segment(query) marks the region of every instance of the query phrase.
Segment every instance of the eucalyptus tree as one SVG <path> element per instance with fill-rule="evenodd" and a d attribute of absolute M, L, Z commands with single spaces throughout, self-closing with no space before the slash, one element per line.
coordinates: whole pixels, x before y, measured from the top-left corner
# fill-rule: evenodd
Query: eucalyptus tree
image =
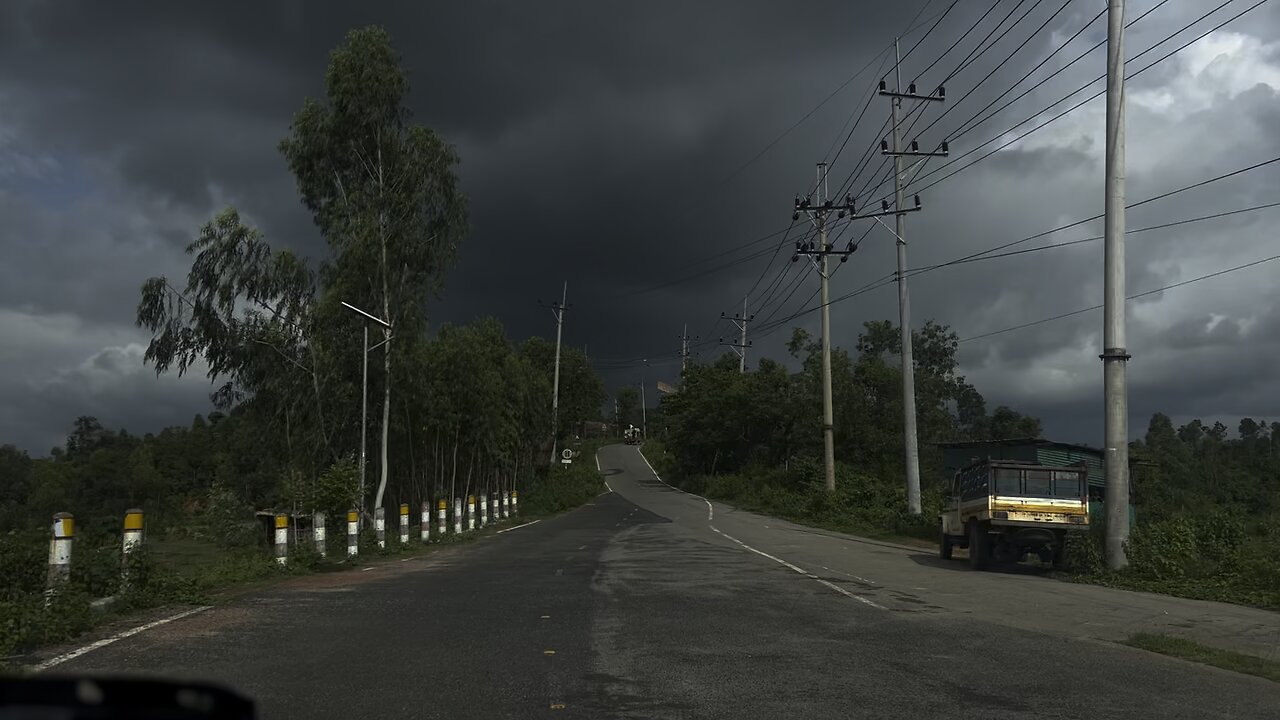
<path fill-rule="evenodd" d="M 325 291 L 357 305 L 377 310 L 392 327 L 384 328 L 381 472 L 374 507 L 381 507 L 389 476 L 388 448 L 392 402 L 392 368 L 399 346 L 393 339 L 425 332 L 426 304 L 442 287 L 443 273 L 455 260 L 457 247 L 466 230 L 467 212 L 454 169 L 459 160 L 455 151 L 430 129 L 414 122 L 406 103 L 409 86 L 407 76 L 385 30 L 375 26 L 350 31 L 343 44 L 331 54 L 325 77 L 325 101 L 307 99 L 293 118 L 290 136 L 280 143 L 304 202 L 335 257 L 323 270 Z"/>

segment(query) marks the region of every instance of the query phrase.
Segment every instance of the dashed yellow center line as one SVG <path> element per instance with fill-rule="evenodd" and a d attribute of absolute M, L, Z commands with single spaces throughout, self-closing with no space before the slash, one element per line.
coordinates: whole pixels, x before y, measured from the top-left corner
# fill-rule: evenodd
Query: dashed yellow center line
<path fill-rule="evenodd" d="M 550 703 L 550 709 L 555 710 L 565 709 L 565 704 L 561 703 Z"/>
<path fill-rule="evenodd" d="M 542 619 L 550 619 L 551 616 L 549 615 L 543 615 L 539 618 Z"/>
<path fill-rule="evenodd" d="M 543 651 L 544 655 L 548 656 L 557 654 L 555 650 L 548 649 Z"/>

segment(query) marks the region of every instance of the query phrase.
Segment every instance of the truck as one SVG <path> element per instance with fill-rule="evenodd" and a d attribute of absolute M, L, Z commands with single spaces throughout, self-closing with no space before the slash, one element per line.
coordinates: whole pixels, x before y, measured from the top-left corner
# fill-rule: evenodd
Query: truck
<path fill-rule="evenodd" d="M 1084 463 L 1062 467 L 1054 467 L 1019 461 L 984 459 L 972 463 L 953 474 L 940 516 L 939 557 L 950 560 L 955 547 L 969 550 L 969 565 L 976 570 L 983 570 L 994 564 L 1016 563 L 1032 553 L 1054 567 L 1060 567 L 1068 534 L 1089 531 L 1087 476 L 1088 470 Z"/>

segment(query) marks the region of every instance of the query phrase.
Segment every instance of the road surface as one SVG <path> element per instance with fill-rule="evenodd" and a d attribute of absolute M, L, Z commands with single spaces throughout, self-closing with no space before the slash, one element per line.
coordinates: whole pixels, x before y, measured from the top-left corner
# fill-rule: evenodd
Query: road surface
<path fill-rule="evenodd" d="M 971 573 L 962 561 L 943 563 L 930 553 L 813 530 L 710 503 L 660 483 L 634 445 L 604 447 L 599 459 L 611 490 L 579 510 L 465 545 L 363 571 L 310 576 L 153 628 L 67 661 L 48 672 L 154 673 L 223 682 L 255 698 L 263 718 L 691 718 L 1280 718 L 1280 685 L 1109 643 L 1138 630 L 1176 631 L 1275 656 L 1280 645 L 1280 618 L 1272 613 L 1063 583 L 1027 574 Z"/>

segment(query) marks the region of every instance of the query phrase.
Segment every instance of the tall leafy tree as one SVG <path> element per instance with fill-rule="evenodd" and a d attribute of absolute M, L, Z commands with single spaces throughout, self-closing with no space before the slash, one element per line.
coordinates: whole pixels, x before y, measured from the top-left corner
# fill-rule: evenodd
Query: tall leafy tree
<path fill-rule="evenodd" d="M 160 374 L 172 370 L 181 375 L 202 363 L 209 379 L 218 386 L 212 397 L 216 406 L 224 410 L 249 397 L 270 418 L 285 428 L 287 456 L 292 459 L 334 456 L 323 388 L 329 384 L 323 349 L 317 337 L 316 277 L 303 260 L 289 251 L 273 250 L 259 231 L 243 222 L 235 208 L 227 208 L 203 226 L 187 250 L 194 258 L 184 287 L 179 288 L 164 276 L 152 277 L 143 284 L 136 322 L 153 333 L 144 358 Z M 93 429 L 83 417 L 68 442 L 68 452 L 74 455 L 95 442 Z M 198 418 L 191 431 L 202 432 L 206 421 Z"/>
<path fill-rule="evenodd" d="M 384 29 L 368 27 L 351 31 L 343 44 L 331 54 L 325 78 L 326 100 L 308 99 L 294 117 L 290 136 L 280 144 L 305 203 L 327 243 L 335 252 L 334 262 L 325 268 L 326 290 L 334 296 L 379 311 L 392 328 L 384 330 L 381 471 L 374 507 L 381 507 L 390 474 L 388 451 L 392 402 L 391 377 L 398 347 L 392 338 L 419 333 L 425 326 L 425 304 L 441 288 L 443 272 L 452 263 L 466 228 L 466 207 L 454 170 L 459 157 L 428 127 L 413 123 L 407 104 L 408 79 Z"/>

